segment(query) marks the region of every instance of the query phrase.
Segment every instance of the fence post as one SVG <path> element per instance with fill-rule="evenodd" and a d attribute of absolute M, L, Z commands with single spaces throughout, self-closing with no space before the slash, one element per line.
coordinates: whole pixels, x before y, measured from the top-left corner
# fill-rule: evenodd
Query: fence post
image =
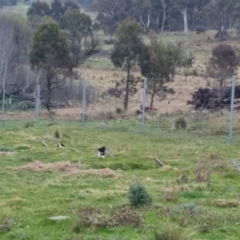
<path fill-rule="evenodd" d="M 143 93 L 142 106 L 143 110 L 142 108 L 142 133 L 144 133 L 145 129 L 145 123 L 146 107 L 146 100 L 147 84 L 147 78 L 144 78 L 144 86 Z"/>
<path fill-rule="evenodd" d="M 5 127 L 5 85 L 4 83 L 3 89 L 2 104 L 2 127 Z"/>
<path fill-rule="evenodd" d="M 38 124 L 39 122 L 40 108 L 40 86 L 38 83 L 37 88 L 37 92 L 36 107 L 36 118 Z"/>
<path fill-rule="evenodd" d="M 86 82 L 87 81 L 83 80 L 83 92 L 82 107 L 82 124 L 85 124 L 85 114 L 86 100 Z"/>
<path fill-rule="evenodd" d="M 234 105 L 235 91 L 235 87 L 236 77 L 237 76 L 233 75 L 232 80 L 232 84 L 231 99 L 230 115 L 229 128 L 229 136 L 228 140 L 230 144 L 232 141 L 232 136 L 233 132 L 232 134 L 233 128 L 234 112 Z"/>

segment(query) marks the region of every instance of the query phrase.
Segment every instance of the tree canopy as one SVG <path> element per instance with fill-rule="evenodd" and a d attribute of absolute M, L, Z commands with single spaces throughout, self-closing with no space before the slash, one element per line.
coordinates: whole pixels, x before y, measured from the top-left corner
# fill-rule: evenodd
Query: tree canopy
<path fill-rule="evenodd" d="M 144 47 L 143 41 L 141 37 L 142 33 L 143 33 L 143 29 L 140 24 L 138 24 L 135 20 L 127 19 L 125 19 L 118 28 L 115 33 L 117 40 L 114 46 L 114 49 L 111 56 L 111 59 L 113 63 L 116 67 L 123 67 L 123 66 L 127 69 L 126 88 L 126 92 L 124 100 L 124 109 L 127 110 L 128 106 L 129 97 L 130 75 L 131 68 L 137 63 L 137 60 L 142 51 Z"/>
<path fill-rule="evenodd" d="M 71 11 L 67 11 L 60 19 L 60 27 L 64 30 L 68 37 L 71 43 L 71 46 L 70 46 L 72 54 L 74 57 L 74 62 L 76 67 L 78 64 L 82 64 L 86 59 L 86 58 L 90 57 L 93 51 L 96 50 L 97 46 L 98 46 L 98 42 L 92 30 L 92 23 L 91 19 L 88 15 L 84 13 L 80 13 L 80 11 L 76 9 Z"/>
<path fill-rule="evenodd" d="M 231 77 L 235 72 L 239 63 L 239 57 L 234 49 L 231 45 L 225 44 L 221 44 L 217 46 L 212 50 L 212 56 L 209 60 L 209 62 L 207 66 L 207 71 L 211 77 L 212 77 L 216 78 L 219 82 L 220 87 L 223 87 L 224 84 L 226 79 Z"/>
<path fill-rule="evenodd" d="M 36 31 L 32 39 L 29 56 L 32 67 L 32 69 L 36 71 L 43 70 L 46 74 L 46 81 L 48 96 L 46 106 L 49 111 L 51 107 L 51 94 L 53 89 L 59 83 L 58 74 L 66 75 L 70 73 L 73 66 L 72 59 L 70 55 L 69 46 L 65 35 L 59 28 L 57 24 L 53 22 L 49 22 L 40 26 Z"/>
<path fill-rule="evenodd" d="M 98 17 L 97 19 L 105 32 L 110 33 L 116 29 L 121 21 L 128 17 L 133 18 L 142 25 L 146 32 L 150 29 L 154 30 L 158 33 L 159 31 L 170 30 L 174 31 L 183 30 L 186 35 L 189 30 L 194 30 L 200 26 L 207 28 L 216 28 L 219 32 L 219 39 L 223 40 L 221 35 L 224 29 L 234 26 L 239 20 L 239 14 L 240 0 L 228 0 L 230 1 L 222 0 L 110 0 L 96 0 L 96 2 L 93 9 L 98 12 Z"/>

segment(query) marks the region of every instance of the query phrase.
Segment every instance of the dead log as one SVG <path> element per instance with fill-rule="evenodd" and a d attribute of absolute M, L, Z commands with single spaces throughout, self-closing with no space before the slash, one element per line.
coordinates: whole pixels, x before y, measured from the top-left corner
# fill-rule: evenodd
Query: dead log
<path fill-rule="evenodd" d="M 164 163 L 159 160 L 159 159 L 155 158 L 155 161 L 161 165 L 162 166 L 166 166 L 163 164 Z"/>
<path fill-rule="evenodd" d="M 239 163 L 235 160 L 233 160 L 233 164 L 238 170 L 239 171 L 240 171 L 240 167 Z"/>
<path fill-rule="evenodd" d="M 76 152 L 79 152 L 77 149 L 73 148 L 70 149 L 74 151 Z"/>
<path fill-rule="evenodd" d="M 107 154 L 113 158 L 114 158 L 113 154 L 108 150 L 106 149 Z"/>
<path fill-rule="evenodd" d="M 211 88 L 213 89 L 207 88 L 200 88 L 195 91 L 192 95 L 192 99 L 191 100 L 187 102 L 187 104 L 192 105 L 194 105 L 195 110 L 206 109 L 219 110 L 217 109 L 229 108 L 231 101 L 231 87 L 225 87 L 221 88 Z M 236 86 L 235 91 L 235 99 L 239 99 L 240 97 L 240 86 Z M 239 101 L 235 101 L 235 104 L 239 104 Z"/>

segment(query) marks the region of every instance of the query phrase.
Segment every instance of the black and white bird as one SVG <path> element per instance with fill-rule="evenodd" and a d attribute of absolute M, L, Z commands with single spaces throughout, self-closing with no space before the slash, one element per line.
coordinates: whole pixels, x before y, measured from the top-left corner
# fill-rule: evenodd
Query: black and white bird
<path fill-rule="evenodd" d="M 65 148 L 65 145 L 64 144 L 59 142 L 58 145 L 59 148 Z"/>
<path fill-rule="evenodd" d="M 104 158 L 105 158 L 105 155 L 106 147 L 104 146 L 98 149 L 98 156 Z"/>

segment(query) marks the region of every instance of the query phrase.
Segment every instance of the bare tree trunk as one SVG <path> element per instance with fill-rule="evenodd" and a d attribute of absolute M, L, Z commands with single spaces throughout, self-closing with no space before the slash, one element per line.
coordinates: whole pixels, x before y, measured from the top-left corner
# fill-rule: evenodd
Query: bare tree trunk
<path fill-rule="evenodd" d="M 163 0 L 161 1 L 163 10 L 162 11 L 163 15 L 162 22 L 161 33 L 163 33 L 166 19 L 167 19 L 166 14 L 166 10 L 167 4 L 166 6 L 165 0 Z"/>
<path fill-rule="evenodd" d="M 159 33 L 159 16 L 157 16 L 156 21 L 156 31 L 158 35 Z"/>
<path fill-rule="evenodd" d="M 13 40 L 14 30 L 12 21 L 10 20 L 6 20 L 6 19 L 2 21 L 0 26 L 1 30 L 0 35 L 0 45 L 1 43 L 0 50 L 0 57 L 1 61 L 0 68 L 0 80 L 2 91 L 2 125 L 5 126 L 5 101 L 6 87 L 7 75 L 9 71 L 9 64 L 11 63 L 12 59 L 13 49 L 14 51 Z"/>
<path fill-rule="evenodd" d="M 127 74 L 126 87 L 126 91 L 124 99 L 124 109 L 126 112 L 128 108 L 129 94 L 130 78 L 130 67 L 128 64 L 127 69 Z"/>
<path fill-rule="evenodd" d="M 224 25 L 221 25 L 218 32 L 219 41 L 223 41 L 224 39 Z"/>
<path fill-rule="evenodd" d="M 52 91 L 52 87 L 51 85 L 52 77 L 51 73 L 47 73 L 47 96 L 46 103 L 46 107 L 49 113 L 51 109 L 51 99 Z"/>
<path fill-rule="evenodd" d="M 143 20 L 142 16 L 139 17 L 141 24 L 142 24 L 144 28 L 144 32 L 146 33 L 147 32 L 147 28 Z"/>
<path fill-rule="evenodd" d="M 187 10 L 186 6 L 185 8 L 182 9 L 181 12 L 183 16 L 184 26 L 184 34 L 187 35 L 189 34 L 188 25 Z"/>
<path fill-rule="evenodd" d="M 154 99 L 155 95 L 155 89 L 153 89 L 151 95 L 150 108 L 153 108 Z"/>
<path fill-rule="evenodd" d="M 142 25 L 143 25 L 144 28 L 144 32 L 147 33 L 151 22 L 151 12 L 149 11 L 147 15 L 147 22 L 145 23 L 143 19 L 142 14 L 139 18 L 140 20 Z"/>
<path fill-rule="evenodd" d="M 149 10 L 147 18 L 147 22 L 146 26 L 147 26 L 146 32 L 147 34 L 151 21 L 151 13 Z"/>

